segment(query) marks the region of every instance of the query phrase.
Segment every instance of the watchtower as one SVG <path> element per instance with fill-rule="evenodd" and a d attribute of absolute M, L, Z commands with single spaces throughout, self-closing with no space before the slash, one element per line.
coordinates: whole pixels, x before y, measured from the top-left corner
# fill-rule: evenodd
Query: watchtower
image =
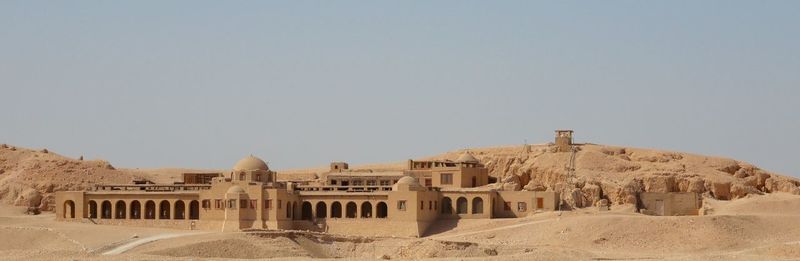
<path fill-rule="evenodd" d="M 573 144 L 573 130 L 556 130 L 555 144 L 558 152 L 569 152 L 571 151 L 571 147 Z"/>
<path fill-rule="evenodd" d="M 330 167 L 330 172 L 341 172 L 349 169 L 349 167 L 348 163 L 344 162 L 331 162 Z"/>

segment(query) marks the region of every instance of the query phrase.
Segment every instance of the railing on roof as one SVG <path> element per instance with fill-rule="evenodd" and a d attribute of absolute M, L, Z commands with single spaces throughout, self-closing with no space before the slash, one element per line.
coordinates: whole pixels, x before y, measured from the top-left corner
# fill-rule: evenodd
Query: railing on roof
<path fill-rule="evenodd" d="M 211 184 L 193 184 L 187 185 L 183 184 L 165 184 L 161 185 L 155 184 L 96 184 L 94 187 L 94 191 L 133 191 L 156 192 L 163 192 L 186 191 L 192 191 L 207 190 L 211 188 Z"/>
<path fill-rule="evenodd" d="M 380 185 L 372 186 L 351 186 L 353 185 L 346 186 L 324 185 L 301 185 L 296 187 L 297 190 L 302 191 L 330 191 L 353 192 L 360 192 L 383 191 L 391 191 L 393 186 L 378 186 Z"/>

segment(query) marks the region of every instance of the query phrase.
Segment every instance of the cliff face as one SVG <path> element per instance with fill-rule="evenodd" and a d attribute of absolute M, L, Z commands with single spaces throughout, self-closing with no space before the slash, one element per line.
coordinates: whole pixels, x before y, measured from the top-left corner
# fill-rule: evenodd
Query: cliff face
<path fill-rule="evenodd" d="M 779 191 L 800 194 L 800 182 L 796 179 L 770 173 L 750 164 L 730 159 L 675 152 L 596 145 L 579 145 L 576 152 L 556 152 L 555 147 L 548 145 L 539 145 L 470 149 L 489 169 L 490 175 L 497 178 L 499 182 L 494 187 L 504 190 L 543 190 L 560 191 L 564 200 L 572 207 L 591 207 L 603 198 L 613 204 L 635 204 L 637 192 L 697 192 L 709 197 L 726 200 Z M 461 152 L 455 151 L 429 158 L 432 159 L 455 159 Z"/>
<path fill-rule="evenodd" d="M 53 210 L 52 203 L 55 191 L 66 190 L 87 190 L 97 183 L 129 183 L 137 176 L 129 171 L 117 170 L 106 161 L 72 159 L 44 150 L 37 151 L 1 144 L 0 149 L 0 203 L 22 206 L 38 207 L 43 210 Z"/>

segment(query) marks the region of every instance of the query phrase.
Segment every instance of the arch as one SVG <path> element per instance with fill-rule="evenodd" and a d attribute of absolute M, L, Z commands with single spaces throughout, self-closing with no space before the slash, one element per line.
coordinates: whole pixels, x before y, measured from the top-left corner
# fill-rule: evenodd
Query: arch
<path fill-rule="evenodd" d="M 139 201 L 137 200 L 135 200 L 131 202 L 131 212 L 130 210 L 131 219 L 141 219 L 141 205 Z"/>
<path fill-rule="evenodd" d="M 379 202 L 376 206 L 376 217 L 379 218 L 386 218 L 388 215 L 388 208 L 386 203 L 384 202 Z"/>
<path fill-rule="evenodd" d="M 174 219 L 185 219 L 185 204 L 182 200 L 177 200 L 175 203 L 174 210 L 175 216 L 174 214 Z"/>
<path fill-rule="evenodd" d="M 320 202 L 317 203 L 316 208 L 316 218 L 327 218 L 327 206 L 325 202 L 320 201 Z"/>
<path fill-rule="evenodd" d="M 124 201 L 120 200 L 116 202 L 115 207 L 116 208 L 115 212 L 115 219 L 126 219 L 126 204 Z"/>
<path fill-rule="evenodd" d="M 145 219 L 155 219 L 156 215 L 155 204 L 155 202 L 151 200 L 150 200 L 145 203 Z"/>
<path fill-rule="evenodd" d="M 112 207 L 110 201 L 106 200 L 101 203 L 101 218 L 104 219 L 111 219 L 112 215 L 112 211 L 111 209 Z"/>
<path fill-rule="evenodd" d="M 194 220 L 198 220 L 199 218 L 199 201 L 195 200 L 192 200 L 189 205 L 189 219 Z"/>
<path fill-rule="evenodd" d="M 63 211 L 63 218 L 67 218 L 71 219 L 75 218 L 75 205 L 74 201 L 70 200 L 68 200 L 64 202 Z"/>
<path fill-rule="evenodd" d="M 481 197 L 477 197 L 472 199 L 472 214 L 483 214 L 483 200 Z"/>
<path fill-rule="evenodd" d="M 356 203 L 352 202 L 348 202 L 346 205 L 346 212 L 345 217 L 348 218 L 356 218 L 357 212 L 357 207 Z"/>
<path fill-rule="evenodd" d="M 366 202 L 366 201 L 362 203 L 361 208 L 361 217 L 364 218 L 369 218 L 373 217 L 372 212 L 372 205 L 370 202 Z"/>
<path fill-rule="evenodd" d="M 304 201 L 301 206 L 302 210 L 301 217 L 303 220 L 312 220 L 312 206 L 310 202 Z"/>
<path fill-rule="evenodd" d="M 337 202 L 333 202 L 331 205 L 331 210 L 330 217 L 333 218 L 341 218 L 342 216 L 342 208 L 341 203 Z"/>
<path fill-rule="evenodd" d="M 92 200 L 88 203 L 89 214 L 89 218 L 98 218 L 98 207 L 96 201 Z"/>
<path fill-rule="evenodd" d="M 296 205 L 297 202 L 292 202 L 291 211 L 291 213 L 292 219 L 296 219 L 297 217 L 296 212 L 297 206 L 296 208 L 297 203 Z"/>
<path fill-rule="evenodd" d="M 291 202 L 287 202 L 286 209 L 286 217 L 288 218 L 292 218 L 292 213 L 293 211 L 292 204 Z"/>
<path fill-rule="evenodd" d="M 444 197 L 442 198 L 441 209 L 441 213 L 444 214 L 452 214 L 452 202 L 450 198 L 448 197 Z"/>
<path fill-rule="evenodd" d="M 463 197 L 459 197 L 457 200 L 456 205 L 456 213 L 459 214 L 467 214 L 468 212 L 468 203 L 467 199 Z"/>
<path fill-rule="evenodd" d="M 169 201 L 165 200 L 162 200 L 159 205 L 159 219 L 170 219 L 170 205 Z"/>

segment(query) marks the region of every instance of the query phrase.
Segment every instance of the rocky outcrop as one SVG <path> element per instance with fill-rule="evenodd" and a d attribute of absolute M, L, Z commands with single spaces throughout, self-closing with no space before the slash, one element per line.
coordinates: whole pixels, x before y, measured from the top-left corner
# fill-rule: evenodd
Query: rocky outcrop
<path fill-rule="evenodd" d="M 471 152 L 487 166 L 491 176 L 496 178 L 501 182 L 496 187 L 503 190 L 558 191 L 565 203 L 572 207 L 589 207 L 604 199 L 611 204 L 636 204 L 638 192 L 692 192 L 722 200 L 731 200 L 765 193 L 782 192 L 800 194 L 799 182 L 795 179 L 770 173 L 750 164 L 736 160 L 683 153 L 631 148 L 595 145 L 582 145 L 573 157 L 571 152 L 556 153 L 552 145 L 533 145 L 501 148 L 471 149 Z M 453 152 L 434 158 L 445 159 L 455 159 L 461 152 Z"/>
<path fill-rule="evenodd" d="M 116 170 L 108 162 L 99 160 L 83 161 L 67 158 L 45 149 L 37 151 L 7 146 L 0 146 L 0 203 L 17 205 L 46 210 L 52 210 L 54 206 L 50 205 L 54 197 L 54 192 L 64 190 L 87 190 L 97 183 L 129 183 L 134 179 L 141 178 L 128 172 Z"/>

